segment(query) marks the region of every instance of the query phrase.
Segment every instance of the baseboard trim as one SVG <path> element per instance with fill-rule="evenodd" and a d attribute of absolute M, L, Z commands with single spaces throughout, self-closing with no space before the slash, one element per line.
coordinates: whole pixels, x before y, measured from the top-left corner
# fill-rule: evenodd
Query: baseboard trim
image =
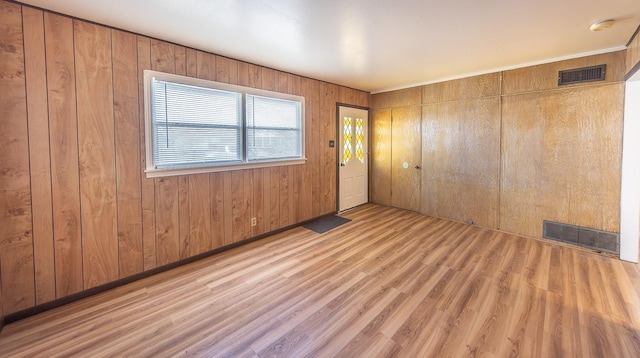
<path fill-rule="evenodd" d="M 294 228 L 303 225 L 320 218 L 336 214 L 338 212 L 331 212 L 308 220 L 275 230 L 235 243 L 203 253 L 146 271 L 102 285 L 35 306 L 30 308 L 13 313 L 0 318 L 0 332 L 5 324 L 9 324 L 38 314 L 94 295 L 128 284 L 132 282 L 152 276 L 217 254 L 222 252 L 227 251 Z"/>

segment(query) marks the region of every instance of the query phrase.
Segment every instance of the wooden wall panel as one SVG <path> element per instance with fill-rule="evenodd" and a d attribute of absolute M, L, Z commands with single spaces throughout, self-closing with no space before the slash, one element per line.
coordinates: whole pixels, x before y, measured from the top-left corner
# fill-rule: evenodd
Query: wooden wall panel
<path fill-rule="evenodd" d="M 632 38 L 626 51 L 626 73 L 628 74 L 635 68 L 640 64 L 640 32 L 636 32 L 634 37 Z"/>
<path fill-rule="evenodd" d="M 183 76 L 187 76 L 187 65 L 186 52 L 186 48 L 182 47 L 183 46 L 174 45 L 174 56 L 175 70 L 175 74 L 181 75 Z"/>
<path fill-rule="evenodd" d="M 119 279 L 116 194 L 113 95 L 111 47 L 111 31 L 104 27 L 80 21 L 74 20 L 74 36 L 76 67 L 77 107 L 80 178 L 84 289 L 90 288 Z"/>
<path fill-rule="evenodd" d="M 269 202 L 271 206 L 269 211 L 271 215 L 269 221 L 270 230 L 275 230 L 281 227 L 285 227 L 286 225 L 281 224 L 280 207 L 281 192 L 280 188 L 281 184 L 280 167 L 274 167 L 266 169 L 266 171 L 269 171 L 270 179 L 270 186 L 265 194 L 270 196 Z"/>
<path fill-rule="evenodd" d="M 224 246 L 225 230 L 224 221 L 225 213 L 224 190 L 224 182 L 223 173 L 211 173 L 209 178 L 210 180 L 211 208 L 211 248 L 214 249 Z"/>
<path fill-rule="evenodd" d="M 356 94 L 356 90 L 355 90 L 351 88 L 341 87 L 339 92 L 340 94 L 340 103 L 356 103 L 356 99 L 357 95 Z"/>
<path fill-rule="evenodd" d="M 139 118 L 141 177 L 141 194 L 143 241 L 143 266 L 145 271 L 155 268 L 157 264 L 156 231 L 155 202 L 155 180 L 152 178 L 146 178 L 145 169 L 146 169 L 145 124 L 144 92 L 143 71 L 147 69 L 151 69 L 151 43 L 149 39 L 141 36 L 137 36 L 138 68 L 138 88 Z"/>
<path fill-rule="evenodd" d="M 186 75 L 190 77 L 197 77 L 197 51 L 189 48 L 187 48 L 186 51 Z"/>
<path fill-rule="evenodd" d="M 196 59 L 197 73 L 196 77 L 201 79 L 214 80 L 216 75 L 215 70 L 216 72 L 215 56 L 211 54 L 200 51 L 197 51 Z"/>
<path fill-rule="evenodd" d="M 275 171 L 279 176 L 276 180 L 279 181 L 279 194 L 276 194 L 279 198 L 275 201 L 279 203 L 279 209 L 278 221 L 280 227 L 285 227 L 289 225 L 289 196 L 290 192 L 289 188 L 290 184 L 289 179 L 289 174 L 288 167 L 280 167 L 279 170 Z M 272 204 L 274 201 L 272 196 L 272 198 Z M 274 179 L 272 177 L 272 184 Z"/>
<path fill-rule="evenodd" d="M 189 241 L 189 256 L 191 256 L 206 252 L 212 249 L 211 226 L 211 202 L 210 181 L 209 174 L 188 175 L 189 198 L 188 215 L 189 220 L 187 228 L 190 230 Z"/>
<path fill-rule="evenodd" d="M 371 123 L 370 128 L 370 145 L 371 155 L 370 178 L 370 199 L 372 202 L 384 205 L 391 205 L 391 122 L 391 109 L 375 109 L 370 112 Z"/>
<path fill-rule="evenodd" d="M 265 232 L 264 227 L 265 202 L 264 198 L 267 197 L 264 195 L 265 187 L 264 168 L 253 169 L 252 176 L 253 177 L 252 194 L 251 217 L 256 219 L 256 225 L 252 226 L 251 229 L 250 237 L 259 235 Z"/>
<path fill-rule="evenodd" d="M 155 179 L 155 192 L 156 236 L 156 261 L 158 266 L 166 265 L 179 259 L 179 250 L 180 244 L 179 239 L 178 182 L 177 177 L 164 177 Z"/>
<path fill-rule="evenodd" d="M 228 67 L 229 77 L 229 83 L 232 84 L 238 84 L 239 78 L 238 66 L 239 64 L 237 60 L 229 59 Z"/>
<path fill-rule="evenodd" d="M 230 76 L 229 69 L 229 59 L 225 57 L 217 56 L 216 59 L 216 75 L 215 80 L 219 82 L 229 83 Z"/>
<path fill-rule="evenodd" d="M 368 108 L 370 105 L 370 100 L 371 96 L 370 93 L 362 91 L 356 91 L 356 95 L 355 104 L 358 106 L 364 107 Z"/>
<path fill-rule="evenodd" d="M 232 183 L 232 172 L 227 171 L 227 172 L 222 173 L 223 177 L 223 197 L 224 207 L 223 205 L 224 213 L 224 239 L 223 241 L 225 245 L 228 245 L 234 243 L 233 238 L 233 223 L 234 217 L 233 206 Z"/>
<path fill-rule="evenodd" d="M 51 177 L 51 166 L 49 132 L 46 67 L 45 56 L 44 16 L 42 11 L 26 7 L 23 10 L 23 21 L 27 100 L 28 125 L 29 133 L 29 159 L 30 163 L 33 223 L 33 240 L 36 304 L 41 304 L 55 299 L 55 282 L 53 232 L 53 219 Z"/>
<path fill-rule="evenodd" d="M 276 83 L 273 84 L 273 88 L 271 90 L 277 91 L 279 92 L 286 93 L 288 89 L 289 74 L 282 72 L 278 72 L 278 75 L 276 79 Z M 270 89 L 265 87 L 264 89 Z"/>
<path fill-rule="evenodd" d="M 371 99 L 371 108 L 375 109 L 384 108 L 402 107 L 421 104 L 422 96 L 422 87 L 413 87 L 411 88 L 381 93 L 373 95 Z"/>
<path fill-rule="evenodd" d="M 422 103 L 425 104 L 484 97 L 499 96 L 501 91 L 500 84 L 501 73 L 497 72 L 495 73 L 487 74 L 431 84 L 423 86 L 422 91 Z"/>
<path fill-rule="evenodd" d="M 190 226 L 191 220 L 190 216 L 191 212 L 190 208 L 189 185 L 189 176 L 184 175 L 182 176 L 178 176 L 178 218 L 179 226 L 178 230 L 179 240 L 179 256 L 181 259 L 188 258 L 193 250 L 191 247 L 191 228 Z"/>
<path fill-rule="evenodd" d="M 311 201 L 310 205 L 303 204 L 304 200 L 300 201 L 302 216 L 302 220 L 297 221 L 307 220 L 321 215 L 321 196 L 322 198 L 320 170 L 321 162 L 321 144 L 320 139 L 322 123 L 320 116 L 320 85 L 319 81 L 309 79 L 306 83 L 304 95 L 307 101 L 307 112 L 311 118 L 307 118 L 306 122 L 309 126 L 310 131 L 309 140 L 309 147 L 311 150 L 309 154 L 309 160 L 305 166 L 309 168 L 303 175 L 311 179 L 310 188 L 310 193 L 306 192 L 305 199 Z"/>
<path fill-rule="evenodd" d="M 248 169 L 246 170 L 242 170 L 243 180 L 243 186 L 242 190 L 243 200 L 243 208 L 242 225 L 244 233 L 241 240 L 249 238 L 253 236 L 252 233 L 253 229 L 251 223 L 252 214 L 254 205 L 253 202 L 253 190 L 254 186 L 253 169 Z"/>
<path fill-rule="evenodd" d="M 244 189 L 244 174 L 242 170 L 236 170 L 231 172 L 231 183 L 232 211 L 232 239 L 231 243 L 235 243 L 241 241 L 245 238 L 245 231 L 246 207 L 247 203 L 245 202 Z"/>
<path fill-rule="evenodd" d="M 328 148 L 328 141 L 336 136 L 335 106 L 337 102 L 367 107 L 370 100 L 368 93 L 286 73 L 47 12 L 0 0 L 3 27 L 0 65 L 2 93 L 0 100 L 3 125 L 0 142 L 8 150 L 2 154 L 0 177 L 1 208 L 6 218 L 0 230 L 0 299 L 3 314 L 8 314 L 144 271 L 274 230 L 335 210 L 336 176 L 335 148 Z M 148 69 L 307 96 L 306 139 L 308 160 L 306 164 L 205 174 L 146 178 L 145 116 L 143 71 Z M 257 226 L 251 226 L 251 217 L 257 218 Z"/>
<path fill-rule="evenodd" d="M 329 147 L 329 141 L 332 140 L 337 144 L 336 131 L 336 108 L 339 91 L 338 86 L 326 83 L 321 83 L 320 92 L 320 137 L 319 141 L 320 159 L 320 170 L 319 175 L 322 179 L 320 183 L 320 208 L 321 214 L 325 214 L 337 211 L 336 202 L 336 170 L 337 166 L 336 151 L 336 147 Z"/>
<path fill-rule="evenodd" d="M 142 211 L 140 157 L 130 154 L 139 151 L 140 146 L 137 69 L 137 43 L 136 36 L 122 31 L 112 30 L 113 85 L 113 101 L 115 128 L 117 195 L 118 239 L 119 251 L 119 277 L 123 278 L 143 271 Z"/>
<path fill-rule="evenodd" d="M 307 189 L 311 194 L 311 181 L 309 177 L 304 175 L 308 167 L 308 158 L 306 164 L 300 165 L 282 167 L 281 171 L 281 175 L 286 171 L 287 185 L 280 188 L 287 190 L 286 200 L 280 200 L 281 212 L 288 211 L 286 215 L 287 221 L 289 225 L 302 220 L 302 214 L 300 210 L 301 200 L 310 205 L 306 195 Z M 302 95 L 304 86 L 303 84 L 306 78 L 302 78 L 288 74 L 287 85 L 288 83 L 287 93 L 298 95 Z M 309 141 L 310 135 L 310 131 L 305 131 L 305 141 Z"/>
<path fill-rule="evenodd" d="M 288 201 L 282 209 L 289 211 L 288 216 L 288 220 L 291 225 L 302 220 L 302 214 L 299 209 L 300 205 L 300 202 L 304 200 L 301 187 L 306 183 L 310 182 L 309 178 L 303 178 L 303 166 L 299 165 L 291 166 L 282 167 L 282 171 L 287 171 L 287 175 L 289 186 L 288 185 L 289 190 Z"/>
<path fill-rule="evenodd" d="M 45 12 L 44 14 L 47 75 L 50 150 L 51 164 L 53 216 L 54 228 L 55 267 L 56 299 L 81 291 L 83 287 L 83 265 L 81 235 L 78 148 L 78 140 L 76 110 L 76 87 L 73 39 L 73 24 L 71 19 Z"/>
<path fill-rule="evenodd" d="M 391 159 L 391 202 L 392 206 L 406 209 L 416 211 L 420 210 L 421 193 L 420 189 L 421 181 L 421 170 L 418 168 L 421 164 L 421 107 L 419 106 L 392 108 L 391 139 L 392 144 Z"/>
<path fill-rule="evenodd" d="M 249 64 L 247 63 L 242 62 L 238 64 L 238 84 L 242 85 L 243 84 L 248 84 L 249 82 Z"/>
<path fill-rule="evenodd" d="M 503 98 L 502 182 L 500 196 L 500 229 L 528 236 L 541 237 L 543 219 L 615 232 L 619 230 L 620 171 L 624 85 L 619 84 L 569 89 L 553 93 L 533 93 Z"/>
<path fill-rule="evenodd" d="M 262 88 L 262 80 L 263 72 L 266 74 L 270 74 L 269 77 L 274 77 L 273 70 L 261 67 L 253 64 L 249 64 L 248 69 L 248 82 L 245 84 L 242 82 L 239 84 L 249 86 L 255 88 Z"/>
<path fill-rule="evenodd" d="M 264 68 L 259 76 L 259 82 L 255 81 L 248 84 L 253 87 L 266 89 L 269 90 L 275 90 L 275 86 L 277 82 L 279 76 L 279 72 L 272 69 Z"/>
<path fill-rule="evenodd" d="M 517 69 L 507 71 L 503 72 L 503 95 L 533 91 L 538 91 L 554 89 L 558 88 L 557 80 L 558 71 L 563 70 L 592 66 L 603 64 L 607 64 L 606 75 L 605 82 L 617 82 L 622 81 L 625 74 L 625 51 L 615 52 L 573 59 Z M 593 83 L 588 83 L 561 86 L 564 88 L 599 85 L 603 82 Z"/>
<path fill-rule="evenodd" d="M 0 272 L 4 295 L 2 302 L 4 314 L 8 314 L 33 306 L 35 301 L 33 250 L 29 161 L 29 149 L 27 119 L 27 111 L 21 6 L 12 3 L 0 2 L 0 82 L 0 142 L 3 148 L 0 152 L 0 246 Z"/>
<path fill-rule="evenodd" d="M 421 211 L 426 214 L 461 221 L 471 220 L 476 224 L 484 227 L 497 228 L 498 197 L 500 154 L 500 97 L 490 97 L 432 104 L 423 106 L 422 115 L 422 178 Z"/>

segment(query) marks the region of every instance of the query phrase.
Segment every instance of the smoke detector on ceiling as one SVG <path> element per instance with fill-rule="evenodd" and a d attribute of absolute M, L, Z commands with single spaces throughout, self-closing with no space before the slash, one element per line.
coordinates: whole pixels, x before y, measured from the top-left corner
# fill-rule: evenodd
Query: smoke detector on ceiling
<path fill-rule="evenodd" d="M 596 22 L 592 24 L 591 25 L 589 29 L 593 32 L 602 31 L 611 28 L 614 24 L 614 20 L 608 19 L 610 20 L 605 20 Z"/>

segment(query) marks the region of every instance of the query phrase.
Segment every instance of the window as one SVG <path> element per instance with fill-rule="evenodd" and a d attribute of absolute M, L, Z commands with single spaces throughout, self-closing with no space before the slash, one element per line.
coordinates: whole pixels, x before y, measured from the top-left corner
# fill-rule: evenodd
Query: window
<path fill-rule="evenodd" d="M 146 142 L 147 156 L 147 177 L 219 171 L 242 168 L 304 163 L 304 98 L 296 96 L 151 71 L 145 71 Z"/>
<path fill-rule="evenodd" d="M 246 107 L 247 127 L 247 157 L 248 161 L 285 158 L 299 158 L 301 154 L 302 137 L 301 128 L 301 102 L 253 95 L 247 95 Z"/>

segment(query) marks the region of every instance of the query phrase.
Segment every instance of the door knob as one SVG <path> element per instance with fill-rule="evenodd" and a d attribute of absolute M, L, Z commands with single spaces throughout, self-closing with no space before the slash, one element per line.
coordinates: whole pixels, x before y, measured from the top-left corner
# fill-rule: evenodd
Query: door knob
<path fill-rule="evenodd" d="M 346 165 L 344 163 L 340 163 L 340 166 L 344 167 Z"/>
<path fill-rule="evenodd" d="M 421 169 L 421 166 L 417 165 L 416 164 L 415 169 Z"/>

